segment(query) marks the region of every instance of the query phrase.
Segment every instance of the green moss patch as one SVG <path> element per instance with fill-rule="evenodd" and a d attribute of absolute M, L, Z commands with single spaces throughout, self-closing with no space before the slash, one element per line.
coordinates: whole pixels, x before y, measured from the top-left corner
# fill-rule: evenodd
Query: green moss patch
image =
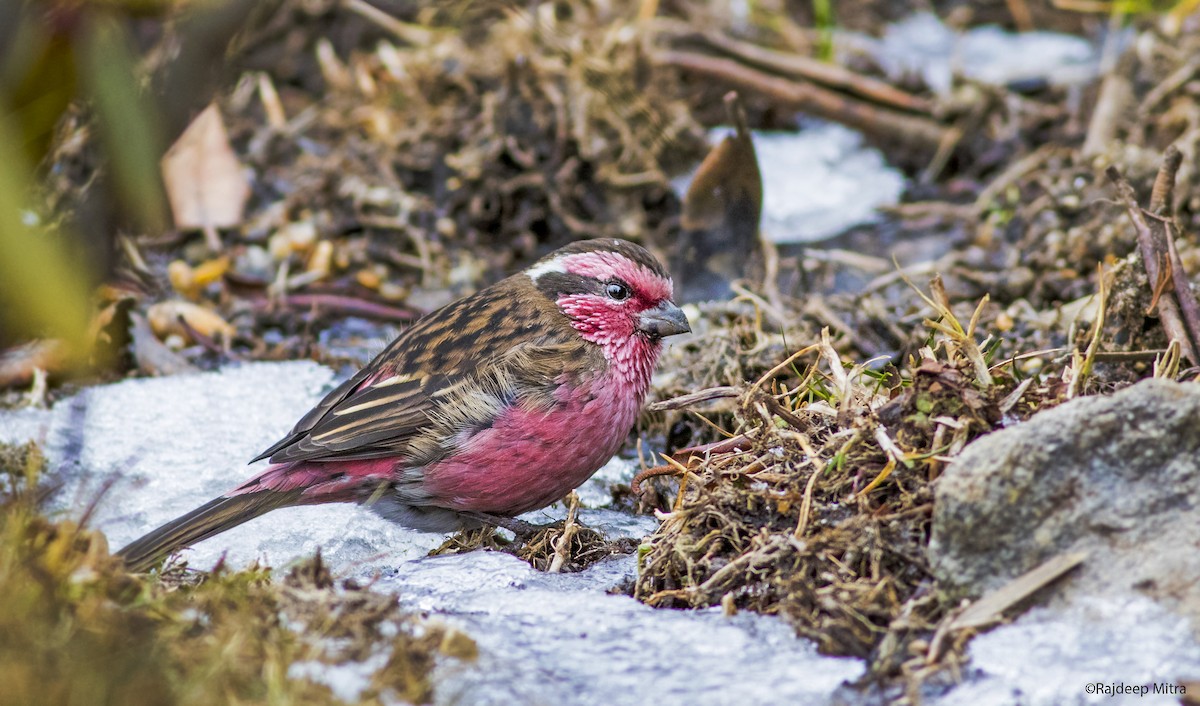
<path fill-rule="evenodd" d="M 0 447 L 0 653 L 0 704 L 189 704 L 270 703 L 343 704 L 321 677 L 326 671 L 388 653 L 387 663 L 369 676 L 355 702 L 371 704 L 398 699 L 415 703 L 429 703 L 434 691 L 428 675 L 439 658 L 474 659 L 474 643 L 464 635 L 403 612 L 394 596 L 373 591 L 349 581 L 335 582 L 319 555 L 293 568 L 282 581 L 273 580 L 271 570 L 256 567 L 236 572 L 222 567 L 206 574 L 171 564 L 158 576 L 132 575 L 110 554 L 103 534 L 66 521 L 54 521 L 40 514 L 42 455 L 35 445 Z"/>

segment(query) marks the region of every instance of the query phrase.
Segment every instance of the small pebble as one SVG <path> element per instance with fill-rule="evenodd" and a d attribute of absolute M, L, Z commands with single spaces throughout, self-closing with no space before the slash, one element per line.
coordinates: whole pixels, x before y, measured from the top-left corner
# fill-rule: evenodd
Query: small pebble
<path fill-rule="evenodd" d="M 235 269 L 241 274 L 269 281 L 273 276 L 273 264 L 271 256 L 262 246 L 252 245 L 247 247 L 236 259 Z"/>

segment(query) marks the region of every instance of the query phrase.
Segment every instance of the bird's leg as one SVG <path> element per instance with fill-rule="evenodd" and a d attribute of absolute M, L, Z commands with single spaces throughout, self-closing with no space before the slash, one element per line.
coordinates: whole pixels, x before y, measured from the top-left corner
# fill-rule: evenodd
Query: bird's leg
<path fill-rule="evenodd" d="M 519 519 L 479 512 L 467 511 L 460 513 L 464 516 L 490 525 L 508 530 L 514 533 L 518 539 L 526 539 L 534 534 L 542 528 L 539 526 Z"/>

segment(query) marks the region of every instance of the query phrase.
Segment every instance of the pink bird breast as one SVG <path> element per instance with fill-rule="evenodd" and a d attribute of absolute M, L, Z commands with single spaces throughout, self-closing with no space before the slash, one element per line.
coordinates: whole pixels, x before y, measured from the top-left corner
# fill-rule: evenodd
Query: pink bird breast
<path fill-rule="evenodd" d="M 647 387 L 634 385 L 611 372 L 587 388 L 560 387 L 556 395 L 559 403 L 548 412 L 532 411 L 519 406 L 508 409 L 491 427 L 473 436 L 459 452 L 425 469 L 424 487 L 443 507 L 512 516 L 549 505 L 583 483 L 618 451 L 635 421 Z"/>

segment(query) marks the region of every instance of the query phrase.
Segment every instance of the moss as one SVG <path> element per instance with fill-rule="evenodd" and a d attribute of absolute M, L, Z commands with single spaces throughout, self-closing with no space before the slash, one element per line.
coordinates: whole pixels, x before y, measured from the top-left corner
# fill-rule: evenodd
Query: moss
<path fill-rule="evenodd" d="M 982 381 L 958 326 L 947 326 L 919 352 L 883 375 L 863 365 L 848 366 L 829 336 L 793 357 L 794 366 L 744 357 L 744 364 L 769 371 L 752 385 L 742 384 L 737 402 L 720 409 L 721 441 L 675 455 L 689 471 L 659 529 L 639 549 L 639 576 L 634 592 L 639 600 L 658 607 L 701 607 L 721 605 L 727 612 L 743 609 L 786 617 L 800 634 L 815 640 L 823 652 L 869 659 L 868 679 L 886 680 L 904 672 L 915 653 L 909 646 L 928 641 L 952 606 L 938 597 L 926 557 L 933 503 L 933 485 L 945 463 L 973 439 L 995 428 L 1006 414 L 1019 418 L 1062 400 L 1062 386 L 1053 379 L 1023 387 L 1019 403 L 1007 399 L 1021 381 L 998 366 Z M 734 338 L 746 323 L 736 323 L 709 336 Z M 661 475 L 653 468 L 642 476 Z"/>
<path fill-rule="evenodd" d="M 283 582 L 273 580 L 271 570 L 256 567 L 238 572 L 220 568 L 206 575 L 175 564 L 156 577 L 127 574 L 121 562 L 110 555 L 104 535 L 66 521 L 52 522 L 37 511 L 43 458 L 36 446 L 0 446 L 0 646 L 0 704 L 111 704 L 343 703 L 324 685 L 288 673 L 293 664 L 315 662 L 332 665 L 361 660 L 387 649 L 391 656 L 361 696 L 362 704 L 400 698 L 413 703 L 429 702 L 434 691 L 428 675 L 441 653 L 465 660 L 473 658 L 471 638 L 422 622 L 400 610 L 394 596 L 362 589 L 347 581 L 339 588 L 318 556 L 294 568 Z M 454 648 L 440 649 L 447 639 Z"/>

